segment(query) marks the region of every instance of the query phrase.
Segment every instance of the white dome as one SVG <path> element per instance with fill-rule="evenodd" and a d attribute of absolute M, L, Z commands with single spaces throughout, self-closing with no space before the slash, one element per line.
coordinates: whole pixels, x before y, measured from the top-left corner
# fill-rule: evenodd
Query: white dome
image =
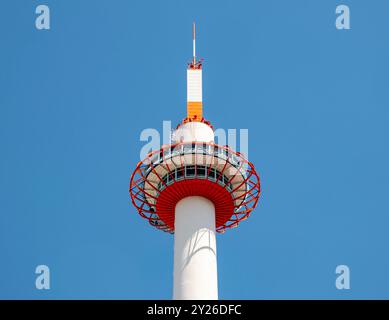
<path fill-rule="evenodd" d="M 181 125 L 178 129 L 173 132 L 172 137 L 172 143 L 187 142 L 214 142 L 214 133 L 211 127 L 206 124 L 201 122 L 194 121 L 192 122 L 188 122 Z"/>

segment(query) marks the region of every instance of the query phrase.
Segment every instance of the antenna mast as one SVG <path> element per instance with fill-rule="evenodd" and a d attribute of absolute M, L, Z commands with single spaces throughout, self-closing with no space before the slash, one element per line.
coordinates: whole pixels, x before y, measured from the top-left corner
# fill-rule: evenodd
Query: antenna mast
<path fill-rule="evenodd" d="M 194 21 L 193 23 L 193 66 L 197 65 L 196 64 L 196 26 Z"/>

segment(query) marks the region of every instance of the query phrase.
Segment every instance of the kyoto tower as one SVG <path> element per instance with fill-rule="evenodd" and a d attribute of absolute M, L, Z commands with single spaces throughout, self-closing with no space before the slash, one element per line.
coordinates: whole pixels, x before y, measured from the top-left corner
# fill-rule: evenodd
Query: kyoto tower
<path fill-rule="evenodd" d="M 252 164 L 240 153 L 233 150 L 227 145 L 218 145 L 214 143 L 214 131 L 212 125 L 203 116 L 202 91 L 202 60 L 196 59 L 196 35 L 195 24 L 193 24 L 193 57 L 187 68 L 187 115 L 172 134 L 170 145 L 162 145 L 161 149 L 149 153 L 146 158 L 138 163 L 131 177 L 129 190 L 132 202 L 142 217 L 148 220 L 151 226 L 174 235 L 174 272 L 173 299 L 214 300 L 218 299 L 216 243 L 216 232 L 224 233 L 226 229 L 237 227 L 239 223 L 247 218 L 256 206 L 260 195 L 260 179 Z M 213 107 L 222 109 L 219 105 Z"/>

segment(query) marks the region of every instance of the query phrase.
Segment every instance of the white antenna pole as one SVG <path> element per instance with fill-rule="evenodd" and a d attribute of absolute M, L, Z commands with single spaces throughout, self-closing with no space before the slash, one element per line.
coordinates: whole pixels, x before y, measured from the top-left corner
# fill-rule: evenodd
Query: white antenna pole
<path fill-rule="evenodd" d="M 193 65 L 197 64 L 196 63 L 196 29 L 195 22 L 193 22 Z"/>

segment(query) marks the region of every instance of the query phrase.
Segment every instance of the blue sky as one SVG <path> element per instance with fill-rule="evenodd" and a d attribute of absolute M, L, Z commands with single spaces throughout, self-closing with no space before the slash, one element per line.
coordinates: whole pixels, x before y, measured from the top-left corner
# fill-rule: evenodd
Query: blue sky
<path fill-rule="evenodd" d="M 7 1 L 1 3 L 0 34 L 0 298 L 57 299 L 66 298 L 170 299 L 172 295 L 173 237 L 150 227 L 131 207 L 128 192 L 129 177 L 137 162 L 143 142 L 139 141 L 140 132 L 147 127 L 162 130 L 162 120 L 171 120 L 175 126 L 185 115 L 186 83 L 186 65 L 191 55 L 191 22 L 196 20 L 198 28 L 197 52 L 204 60 L 204 114 L 216 128 L 249 129 L 249 156 L 261 175 L 262 195 L 260 203 L 251 217 L 235 229 L 217 237 L 220 299 L 310 299 L 389 298 L 388 213 L 389 161 L 388 34 L 388 1 L 289 1 L 127 1 L 121 0 Z M 352 30 L 340 31 L 335 28 L 335 7 L 340 4 L 350 5 Z M 51 30 L 42 32 L 35 28 L 35 7 L 44 3 L 51 8 Z M 51 290 L 39 291 L 35 288 L 35 266 L 47 264 L 51 272 Z M 341 264 L 347 264 L 351 271 L 351 290 L 337 290 L 335 268 Z"/>

